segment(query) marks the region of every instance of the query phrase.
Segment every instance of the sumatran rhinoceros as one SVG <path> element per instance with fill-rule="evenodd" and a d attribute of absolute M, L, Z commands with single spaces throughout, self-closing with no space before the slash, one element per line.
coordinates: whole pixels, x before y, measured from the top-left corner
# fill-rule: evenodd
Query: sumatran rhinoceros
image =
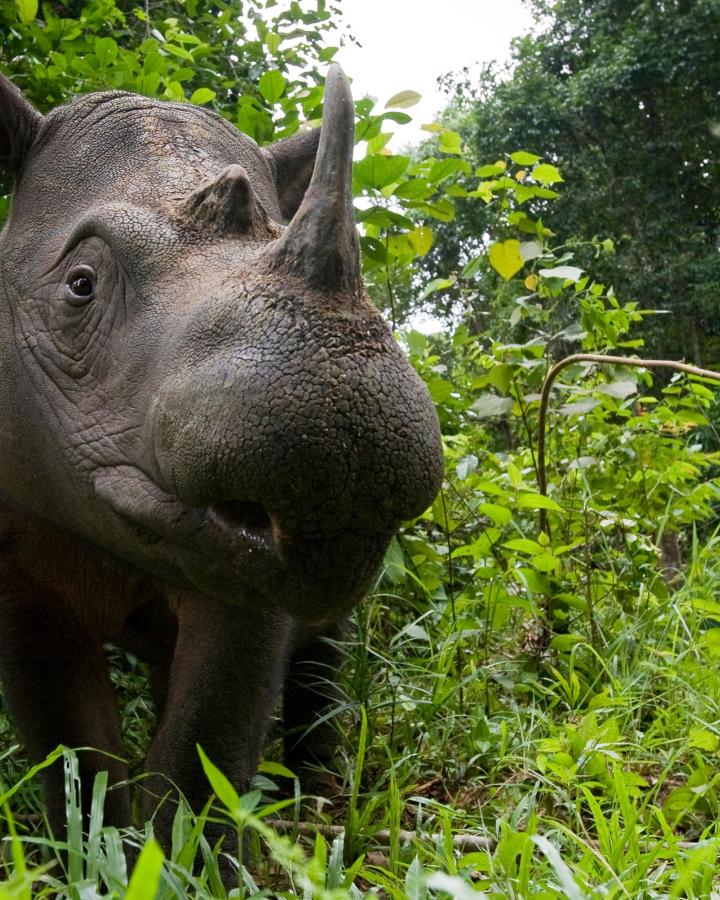
<path fill-rule="evenodd" d="M 86 796 L 96 771 L 107 769 L 114 784 L 127 780 L 118 716 L 102 646 L 108 641 L 126 647 L 148 663 L 159 723 L 147 757 L 143 813 L 152 815 L 162 797 L 178 787 L 196 810 L 210 794 L 198 761 L 197 743 L 241 790 L 249 785 L 276 698 L 283 690 L 288 763 L 297 770 L 323 756 L 322 727 L 302 734 L 326 699 L 314 687 L 328 675 L 328 636 L 367 592 L 400 521 L 420 514 L 438 490 L 442 469 L 438 423 L 429 395 L 363 291 L 350 190 L 354 112 L 347 82 L 339 67 L 329 72 L 322 128 L 261 148 L 217 115 L 204 109 L 115 92 L 87 95 L 42 117 L 9 81 L 0 79 L 0 166 L 15 179 L 12 211 L 0 238 L 0 668 L 8 708 L 35 761 L 59 745 L 96 748 L 79 757 Z M 63 773 L 57 764 L 46 770 L 44 786 L 51 825 L 63 829 Z M 105 819 L 119 826 L 130 823 L 130 791 L 122 785 L 108 794 Z M 156 833 L 168 844 L 174 805 L 166 801 L 156 812 Z"/>

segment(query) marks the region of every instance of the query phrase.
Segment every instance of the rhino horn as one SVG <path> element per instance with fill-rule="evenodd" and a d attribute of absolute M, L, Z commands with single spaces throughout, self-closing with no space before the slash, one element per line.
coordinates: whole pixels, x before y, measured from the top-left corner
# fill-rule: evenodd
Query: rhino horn
<path fill-rule="evenodd" d="M 308 286 L 324 291 L 354 295 L 360 293 L 362 284 L 359 257 L 359 242 L 354 218 L 351 189 L 352 163 L 354 144 L 354 107 L 348 81 L 339 65 L 334 64 L 328 72 L 320 140 L 311 180 L 302 202 L 281 238 L 268 247 L 265 257 L 272 270 L 302 278 Z"/>

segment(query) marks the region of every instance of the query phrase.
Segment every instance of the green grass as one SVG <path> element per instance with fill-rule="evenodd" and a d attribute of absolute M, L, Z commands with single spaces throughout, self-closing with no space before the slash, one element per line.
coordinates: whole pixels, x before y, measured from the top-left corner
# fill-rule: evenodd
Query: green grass
<path fill-rule="evenodd" d="M 720 897 L 716 862 L 720 845 L 720 677 L 717 666 L 720 632 L 707 617 L 708 601 L 720 587 L 715 539 L 696 547 L 684 582 L 662 603 L 650 594 L 624 606 L 610 597 L 595 612 L 596 646 L 591 645 L 588 622 L 574 622 L 575 633 L 588 630 L 588 641 L 538 653 L 533 644 L 533 618 L 515 611 L 499 630 L 481 619 L 470 629 L 468 609 L 453 617 L 442 603 L 419 605 L 379 591 L 362 610 L 348 639 L 337 720 L 343 739 L 337 776 L 345 786 L 343 800 L 321 808 L 308 799 L 277 810 L 272 789 L 272 765 L 258 777 L 258 790 L 240 799 L 208 761 L 207 770 L 219 799 L 219 811 L 252 837 L 254 852 L 247 869 L 240 869 L 234 896 L 357 897 L 378 893 L 387 897 L 596 898 Z M 151 836 L 151 826 L 123 835 L 102 825 L 103 782 L 95 785 L 90 833 L 83 836 L 77 801 L 69 802 L 69 851 L 63 863 L 59 845 L 45 837 L 36 777 L 21 778 L 27 767 L 18 749 L 8 748 L 2 756 L 4 838 L 0 874 L 0 898 L 61 897 L 225 897 L 215 854 L 202 837 L 202 819 L 178 815 L 172 857 L 164 861 Z M 116 673 L 128 731 L 139 748 L 148 727 L 141 673 L 130 660 Z M 121 846 L 122 837 L 143 848 L 129 884 Z M 284 836 L 262 821 L 284 819 Z M 69 753 L 68 784 L 72 784 L 74 756 Z M 7 744 L 11 734 L 3 720 L 1 733 Z"/>

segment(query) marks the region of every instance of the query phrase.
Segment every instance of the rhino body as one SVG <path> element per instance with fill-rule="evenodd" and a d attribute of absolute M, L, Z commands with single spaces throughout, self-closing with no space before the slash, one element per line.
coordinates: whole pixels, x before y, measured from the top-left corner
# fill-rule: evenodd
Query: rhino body
<path fill-rule="evenodd" d="M 127 779 L 117 711 L 102 647 L 109 641 L 126 647 L 148 662 L 159 723 L 147 757 L 143 809 L 167 845 L 174 808 L 159 800 L 178 787 L 197 810 L 209 795 L 196 752 L 198 742 L 241 791 L 250 782 L 276 696 L 284 691 L 287 763 L 298 770 L 328 757 L 327 728 L 306 729 L 328 700 L 316 687 L 334 665 L 326 639 L 367 592 L 400 521 L 417 515 L 433 500 L 443 471 L 438 426 L 430 398 L 362 289 L 350 191 L 354 112 L 346 80 L 337 66 L 329 72 L 322 128 L 262 149 L 210 111 L 118 92 L 87 95 L 42 117 L 5 78 L 0 81 L 0 165 L 15 178 L 12 210 L 0 240 L 0 672 L 8 706 L 33 760 L 40 760 L 59 743 L 98 750 L 81 754 L 81 776 L 87 785 L 98 770 L 109 769 L 112 784 Z M 63 828 L 63 777 L 57 765 L 46 770 L 44 787 L 52 827 Z M 122 785 L 109 793 L 106 819 L 120 826 L 130 823 L 130 792 Z"/>

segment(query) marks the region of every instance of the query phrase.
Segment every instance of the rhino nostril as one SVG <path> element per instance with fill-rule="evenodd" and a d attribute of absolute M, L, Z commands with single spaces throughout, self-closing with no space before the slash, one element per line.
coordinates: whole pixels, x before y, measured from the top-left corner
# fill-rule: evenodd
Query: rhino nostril
<path fill-rule="evenodd" d="M 209 506 L 209 512 L 215 521 L 227 528 L 256 534 L 263 533 L 270 536 L 272 529 L 272 522 L 265 508 L 260 504 L 248 501 L 228 501 Z"/>

